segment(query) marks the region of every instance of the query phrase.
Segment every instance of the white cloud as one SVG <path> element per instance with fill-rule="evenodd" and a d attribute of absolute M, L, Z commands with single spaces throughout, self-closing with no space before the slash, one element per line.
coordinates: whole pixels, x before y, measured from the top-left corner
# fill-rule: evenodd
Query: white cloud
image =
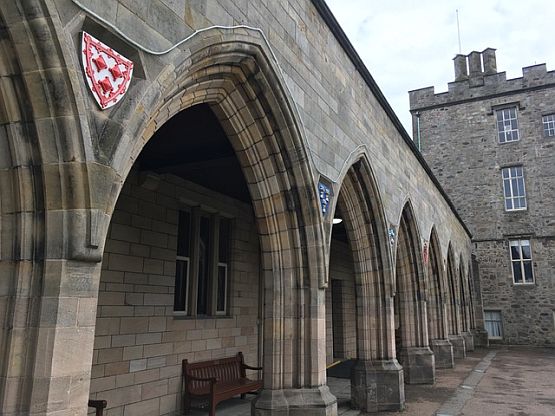
<path fill-rule="evenodd" d="M 462 53 L 467 54 L 474 50 L 481 51 L 489 46 L 497 49 L 497 71 L 506 71 L 508 79 L 521 76 L 521 67 L 547 62 L 548 69 L 555 69 L 555 43 L 550 36 L 555 8 L 555 1 L 541 0 L 516 1 L 468 0 L 423 0 L 419 1 L 403 0 L 326 0 L 329 6 L 408 132 L 412 133 L 407 91 L 434 85 L 437 92 L 446 91 L 447 83 L 454 80 L 452 58 L 459 52 L 457 30 L 456 9 L 459 13 Z"/>

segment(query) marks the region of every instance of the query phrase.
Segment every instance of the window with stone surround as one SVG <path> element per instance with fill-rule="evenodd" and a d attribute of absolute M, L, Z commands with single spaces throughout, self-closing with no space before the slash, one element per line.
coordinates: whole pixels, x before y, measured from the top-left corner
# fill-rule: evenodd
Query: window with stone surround
<path fill-rule="evenodd" d="M 485 328 L 488 334 L 489 339 L 503 339 L 502 316 L 501 311 L 497 310 L 484 310 L 484 320 Z"/>
<path fill-rule="evenodd" d="M 525 189 L 523 171 L 523 166 L 514 166 L 510 167 L 502 168 L 502 174 L 505 208 L 506 211 L 510 211 L 523 210 L 527 209 L 526 193 Z"/>
<path fill-rule="evenodd" d="M 519 136 L 517 114 L 517 107 L 513 106 L 496 110 L 497 126 L 498 135 L 499 143 L 505 143 L 519 140 Z"/>
<path fill-rule="evenodd" d="M 203 316 L 224 315 L 228 312 L 229 272 L 231 228 L 231 221 L 216 214 L 211 214 L 204 212 L 197 208 L 179 211 L 176 259 L 175 290 L 174 295 L 174 313 L 178 315 Z"/>
<path fill-rule="evenodd" d="M 530 284 L 534 283 L 531 253 L 530 240 L 510 240 L 509 243 L 513 280 L 514 284 Z"/>
<path fill-rule="evenodd" d="M 550 114 L 542 116 L 543 129 L 545 138 L 546 137 L 550 137 L 555 136 L 555 112 L 554 114 Z"/>

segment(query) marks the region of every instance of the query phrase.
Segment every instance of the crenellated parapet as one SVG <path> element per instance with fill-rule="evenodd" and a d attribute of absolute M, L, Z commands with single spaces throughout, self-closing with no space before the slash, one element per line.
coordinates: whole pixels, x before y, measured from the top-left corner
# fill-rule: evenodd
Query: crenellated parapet
<path fill-rule="evenodd" d="M 448 91 L 436 94 L 433 86 L 409 91 L 410 107 L 413 113 L 419 110 L 477 100 L 496 97 L 524 91 L 540 89 L 555 86 L 555 71 L 548 71 L 545 63 L 522 68 L 522 77 L 507 79 L 506 72 L 497 72 L 495 52 L 494 48 L 488 48 L 481 52 L 474 51 L 467 55 L 457 54 L 454 59 L 455 81 L 448 83 Z"/>

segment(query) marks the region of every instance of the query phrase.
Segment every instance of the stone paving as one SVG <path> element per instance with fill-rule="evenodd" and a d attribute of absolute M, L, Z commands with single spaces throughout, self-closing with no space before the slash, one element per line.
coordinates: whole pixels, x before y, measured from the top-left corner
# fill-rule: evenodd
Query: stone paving
<path fill-rule="evenodd" d="M 407 416 L 502 416 L 555 416 L 555 349 L 517 347 L 508 349 L 482 349 L 469 353 L 465 360 L 457 360 L 455 369 L 436 370 L 436 382 L 435 386 L 423 385 L 405 385 L 406 409 L 401 412 L 380 412 L 378 416 L 402 415 Z M 363 415 L 358 411 L 350 408 L 350 385 L 348 380 L 336 378 L 328 378 L 328 385 L 338 400 L 338 416 L 354 416 Z M 234 399 L 221 403 L 218 407 L 217 414 L 228 416 L 250 416 L 250 402 L 255 396 L 250 396 L 246 400 Z M 204 416 L 208 411 L 194 410 L 189 413 L 193 416 Z"/>

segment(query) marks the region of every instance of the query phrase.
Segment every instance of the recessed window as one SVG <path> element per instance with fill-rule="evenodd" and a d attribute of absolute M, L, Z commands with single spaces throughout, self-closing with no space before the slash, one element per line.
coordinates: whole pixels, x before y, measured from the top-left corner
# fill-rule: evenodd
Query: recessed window
<path fill-rule="evenodd" d="M 502 143 L 510 142 L 519 140 L 519 136 L 517 116 L 517 111 L 516 106 L 507 108 L 496 110 L 497 126 L 499 142 Z"/>
<path fill-rule="evenodd" d="M 485 328 L 488 333 L 488 337 L 491 339 L 503 339 L 502 318 L 501 311 L 495 310 L 484 310 L 484 320 Z"/>
<path fill-rule="evenodd" d="M 524 181 L 523 172 L 523 166 L 506 167 L 502 169 L 502 175 L 504 195 L 505 207 L 505 211 L 525 210 L 527 206 Z"/>
<path fill-rule="evenodd" d="M 515 284 L 530 284 L 534 282 L 531 253 L 530 240 L 509 240 L 511 264 L 513 276 L 513 280 Z"/>
<path fill-rule="evenodd" d="M 544 136 L 548 137 L 555 136 L 555 114 L 551 114 L 547 115 L 544 115 L 542 118 L 544 134 Z"/>
<path fill-rule="evenodd" d="M 228 313 L 229 270 L 231 231 L 231 220 L 216 215 L 204 213 L 196 209 L 189 211 L 180 211 L 178 227 L 174 300 L 174 313 L 188 315 L 224 315 Z"/>

